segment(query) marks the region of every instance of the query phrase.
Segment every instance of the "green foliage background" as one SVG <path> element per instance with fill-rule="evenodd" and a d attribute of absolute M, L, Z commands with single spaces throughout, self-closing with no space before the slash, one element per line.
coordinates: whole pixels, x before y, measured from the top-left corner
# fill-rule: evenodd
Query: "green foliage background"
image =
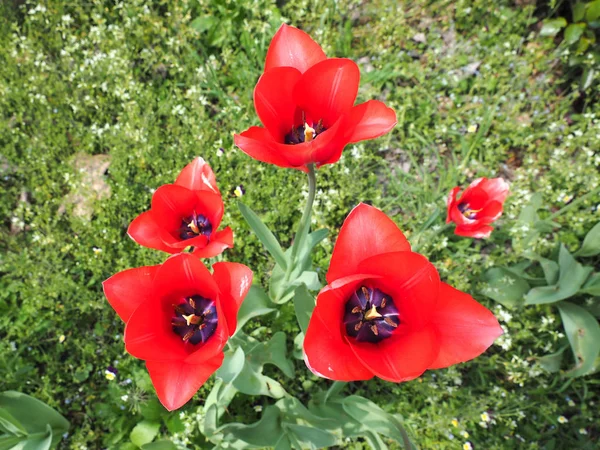
<path fill-rule="evenodd" d="M 329 56 L 351 57 L 363 71 L 359 101 L 379 97 L 398 112 L 398 125 L 389 136 L 347 148 L 340 163 L 320 169 L 314 226 L 332 230 L 314 260 L 321 273 L 326 270 L 335 235 L 348 211 L 361 200 L 383 208 L 412 237 L 428 222 L 442 224 L 447 190 L 481 176 L 504 176 L 513 188 L 502 220 L 490 240 L 480 241 L 425 233 L 421 250 L 437 265 L 444 280 L 472 294 L 496 312 L 507 332 L 486 354 L 471 363 L 428 373 L 416 381 L 398 385 L 376 381 L 352 384 L 348 391 L 370 398 L 386 410 L 402 414 L 410 433 L 421 448 L 460 449 L 468 440 L 475 448 L 592 449 L 599 437 L 598 376 L 569 380 L 543 371 L 536 357 L 558 350 L 564 340 L 558 310 L 547 304 L 509 312 L 480 295 L 480 275 L 489 267 L 517 262 L 527 248 L 548 254 L 558 240 L 573 250 L 599 218 L 597 195 L 558 216 L 559 230 L 520 246 L 528 232 L 515 220 L 534 192 L 540 192 L 550 214 L 600 185 L 600 115 L 595 90 L 579 91 L 579 79 L 566 75 L 564 49 L 537 33 L 542 19 L 533 2 L 344 0 L 111 1 L 107 0 L 22 2 L 10 0 L 0 4 L 0 391 L 15 389 L 48 403 L 68 418 L 72 425 L 63 448 L 136 448 L 129 435 L 139 421 L 162 419 L 160 434 L 192 449 L 204 443 L 196 424 L 198 411 L 210 383 L 180 412 L 169 414 L 159 407 L 142 363 L 124 354 L 121 323 L 102 295 L 101 282 L 118 270 L 161 262 L 165 255 L 137 246 L 126 235 L 127 224 L 148 206 L 154 188 L 173 181 L 181 168 L 196 156 L 203 156 L 213 166 L 226 203 L 225 222 L 235 230 L 235 248 L 224 257 L 246 263 L 264 280 L 273 264 L 237 211 L 233 191 L 240 183 L 246 190 L 245 199 L 287 246 L 299 219 L 306 189 L 304 174 L 255 162 L 233 147 L 232 134 L 257 123 L 251 97 L 270 39 L 282 21 L 304 28 L 321 44 Z M 108 172 L 99 176 L 110 186 L 110 195 L 96 200 L 91 218 L 75 218 L 69 196 L 82 192 L 86 169 L 75 169 L 74 157 L 83 154 L 111 156 Z M 264 340 L 276 331 L 297 332 L 292 306 L 288 304 L 279 314 L 249 325 Z M 258 419 L 267 399 L 236 398 L 225 417 L 246 422 Z M 328 383 L 313 376 L 298 361 L 293 390 L 305 400 Z M 115 381 L 105 377 L 107 367 L 119 369 Z M 362 448 L 365 443 L 349 441 L 348 448 Z M 484 411 L 493 419 L 481 426 Z"/>

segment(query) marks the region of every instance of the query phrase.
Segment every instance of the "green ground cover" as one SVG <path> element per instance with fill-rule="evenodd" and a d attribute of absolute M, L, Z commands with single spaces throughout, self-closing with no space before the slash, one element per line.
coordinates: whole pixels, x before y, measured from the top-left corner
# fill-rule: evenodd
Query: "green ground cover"
<path fill-rule="evenodd" d="M 598 194 L 573 202 L 600 187 L 600 111 L 593 85 L 580 92 L 578 79 L 563 68 L 568 49 L 538 34 L 541 18 L 534 2 L 484 1 L 307 1 L 101 1 L 69 2 L 50 0 L 39 2 L 2 2 L 0 15 L 0 390 L 19 390 L 56 407 L 72 424 L 63 448 L 131 448 L 129 433 L 141 420 L 162 418 L 161 434 L 189 448 L 200 448 L 204 441 L 197 425 L 198 413 L 211 382 L 183 410 L 169 414 L 160 408 L 142 363 L 124 353 L 121 324 L 102 294 L 101 282 L 118 270 L 162 262 L 164 255 L 138 246 L 125 235 L 128 223 L 148 205 L 154 188 L 172 182 L 184 164 L 201 155 L 212 165 L 226 204 L 224 223 L 235 230 L 235 248 L 224 255 L 228 260 L 244 262 L 264 278 L 273 264 L 236 207 L 235 187 L 244 186 L 244 199 L 287 246 L 299 221 L 306 188 L 304 174 L 259 163 L 234 148 L 232 134 L 257 123 L 252 101 L 252 89 L 261 72 L 268 42 L 283 20 L 304 29 L 321 44 L 328 55 L 350 57 L 362 67 L 360 101 L 379 97 L 398 112 L 398 126 L 383 138 L 348 147 L 339 163 L 319 169 L 314 224 L 332 231 L 317 253 L 314 264 L 324 273 L 337 231 L 347 213 L 359 201 L 367 201 L 387 211 L 435 264 L 444 280 L 471 294 L 495 312 L 507 333 L 479 359 L 452 368 L 429 372 L 418 380 L 398 385 L 377 381 L 350 384 L 346 391 L 366 396 L 388 411 L 401 414 L 415 443 L 425 449 L 461 449 L 468 440 L 474 448 L 593 449 L 600 435 L 598 408 L 600 390 L 597 376 L 570 378 L 544 370 L 537 357 L 558 351 L 565 339 L 559 313 L 551 304 L 508 309 L 482 295 L 486 269 L 520 262 L 528 249 L 547 256 L 559 241 L 573 251 L 600 217 Z M 502 176 L 512 183 L 503 218 L 489 241 L 475 241 L 441 233 L 447 190 L 481 176 Z M 529 229 L 517 218 L 534 193 L 542 194 L 541 217 L 551 216 L 559 226 L 529 240 Z M 278 329 L 297 333 L 292 305 L 249 325 L 262 340 Z M 240 397 L 233 402 L 226 417 L 248 423 L 257 419 L 268 399 Z M 329 383 L 311 375 L 299 360 L 291 388 L 305 397 Z M 119 370 L 114 381 L 105 377 L 108 366 Z M 364 442 L 348 442 L 348 448 L 365 448 Z M 433 226 L 417 236 L 428 222 Z"/>

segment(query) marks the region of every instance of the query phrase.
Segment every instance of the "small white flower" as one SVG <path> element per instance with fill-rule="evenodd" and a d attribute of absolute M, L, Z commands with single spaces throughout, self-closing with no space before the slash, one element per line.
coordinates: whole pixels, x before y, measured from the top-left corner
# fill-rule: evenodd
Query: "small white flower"
<path fill-rule="evenodd" d="M 123 402 L 127 402 L 129 397 L 128 396 L 126 393 L 125 395 L 123 395 L 122 394 L 121 399 Z"/>
<path fill-rule="evenodd" d="M 564 416 L 560 415 L 562 416 L 557 417 L 559 418 L 557 419 L 560 424 L 563 424 L 568 423 L 568 419 Z"/>

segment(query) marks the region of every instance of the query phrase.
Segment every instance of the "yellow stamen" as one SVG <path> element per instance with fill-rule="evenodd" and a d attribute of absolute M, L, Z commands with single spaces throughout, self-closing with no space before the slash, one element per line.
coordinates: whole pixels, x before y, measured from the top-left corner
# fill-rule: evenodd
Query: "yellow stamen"
<path fill-rule="evenodd" d="M 477 210 L 467 209 L 463 212 L 463 216 L 467 217 L 465 218 L 471 218 L 469 217 L 471 214 L 475 214 L 481 211 L 482 211 L 483 208 Z"/>
<path fill-rule="evenodd" d="M 188 226 L 195 234 L 199 234 L 200 232 L 199 228 L 198 227 L 195 222 L 196 221 L 191 221 L 188 225 Z"/>
<path fill-rule="evenodd" d="M 369 320 L 382 317 L 383 316 L 379 313 L 378 313 L 375 305 L 373 305 L 371 309 L 365 313 L 365 319 Z"/>
<path fill-rule="evenodd" d="M 307 123 L 305 123 L 304 132 L 305 137 L 304 141 L 307 142 L 311 142 L 314 138 L 316 133 L 314 128 L 310 127 Z"/>

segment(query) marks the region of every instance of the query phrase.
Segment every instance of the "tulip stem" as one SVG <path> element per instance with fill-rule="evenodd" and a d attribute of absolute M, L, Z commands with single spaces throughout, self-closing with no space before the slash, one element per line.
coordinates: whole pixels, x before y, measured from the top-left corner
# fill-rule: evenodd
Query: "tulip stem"
<path fill-rule="evenodd" d="M 312 212 L 316 191 L 316 180 L 315 167 L 313 163 L 307 165 L 308 171 L 308 179 L 309 189 L 307 202 L 292 246 L 290 263 L 289 267 L 293 268 L 296 262 L 297 254 L 309 230 Z M 292 271 L 288 269 L 288 273 Z"/>

